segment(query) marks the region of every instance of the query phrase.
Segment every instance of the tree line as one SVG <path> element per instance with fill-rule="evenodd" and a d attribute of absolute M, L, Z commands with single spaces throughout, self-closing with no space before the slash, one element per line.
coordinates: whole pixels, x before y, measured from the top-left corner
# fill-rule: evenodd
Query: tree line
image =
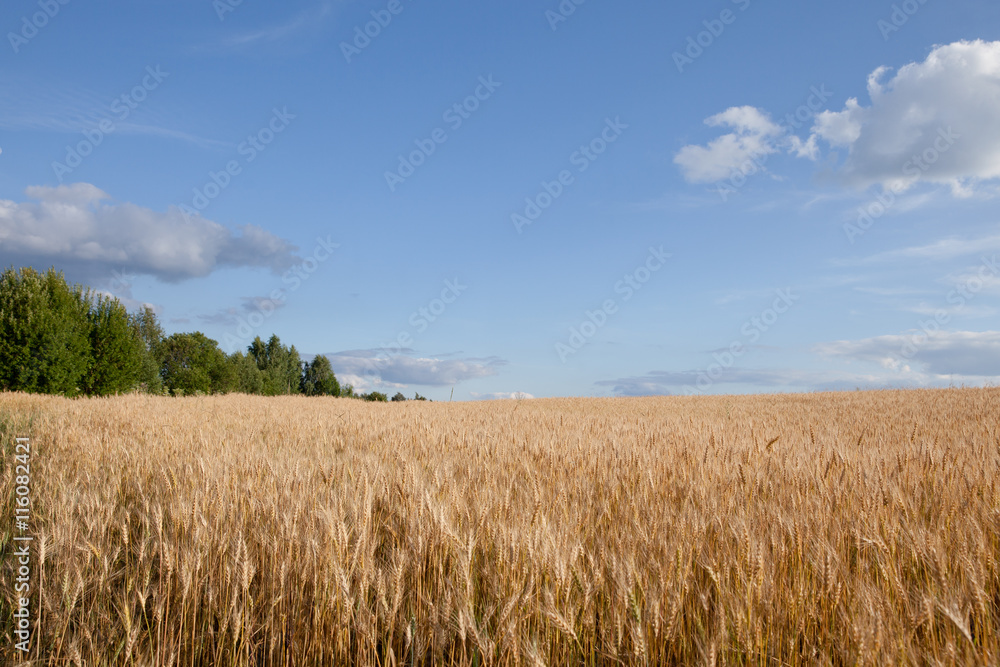
<path fill-rule="evenodd" d="M 275 334 L 265 342 L 258 336 L 245 350 L 226 355 L 217 342 L 200 332 L 165 334 L 153 310 L 147 306 L 132 314 L 115 298 L 66 281 L 62 273 L 52 268 L 42 274 L 29 267 L 5 270 L 0 277 L 0 390 L 79 396 L 104 396 L 130 392 L 143 392 L 176 396 L 210 394 L 241 393 L 271 396 L 301 394 L 309 396 L 339 396 L 384 402 L 391 400 L 381 391 L 358 395 L 351 385 L 341 386 L 326 356 L 320 355 L 305 363 L 294 346 L 285 346 Z M 400 392 L 391 401 L 407 401 Z M 414 400 L 427 400 L 417 393 Z"/>

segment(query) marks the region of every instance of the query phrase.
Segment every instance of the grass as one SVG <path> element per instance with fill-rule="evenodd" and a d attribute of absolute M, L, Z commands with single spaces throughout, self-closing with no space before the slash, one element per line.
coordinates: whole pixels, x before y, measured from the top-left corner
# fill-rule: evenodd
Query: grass
<path fill-rule="evenodd" d="M 170 399 L 138 396 L 81 400 L 0 394 L 0 415 L 34 414 L 32 477 L 37 542 L 33 607 L 40 593 L 39 665 L 538 665 L 671 664 L 766 665 L 997 664 L 1000 647 L 1000 389 L 951 389 L 710 398 L 586 399 L 376 405 L 352 400 L 231 396 Z M 0 600 L 5 611 L 13 601 L 12 563 L 5 551 L 0 567 Z M 14 468 L 6 453 L 0 475 L 9 489 Z M 10 644 L 0 646 L 0 664 L 14 662 Z M 0 534 L 11 534 L 10 512 L 0 516 Z"/>

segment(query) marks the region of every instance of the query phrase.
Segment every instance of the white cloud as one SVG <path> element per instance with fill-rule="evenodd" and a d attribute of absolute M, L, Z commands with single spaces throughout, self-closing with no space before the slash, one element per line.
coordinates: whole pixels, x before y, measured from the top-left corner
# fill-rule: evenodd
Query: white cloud
<path fill-rule="evenodd" d="M 934 48 L 923 62 L 906 64 L 891 77 L 889 68 L 880 67 L 871 74 L 868 81 L 869 106 L 863 106 L 855 99 L 849 99 L 842 111 L 826 111 L 817 116 L 812 132 L 831 146 L 849 148 L 849 154 L 835 173 L 844 184 L 863 188 L 877 184 L 902 191 L 919 182 L 948 184 L 956 194 L 968 194 L 979 181 L 1000 177 L 1000 90 L 1000 42 L 978 41 L 958 42 Z"/>
<path fill-rule="evenodd" d="M 766 113 L 750 106 L 731 108 L 705 120 L 706 124 L 713 127 L 729 127 L 736 130 L 711 141 L 707 146 L 691 145 L 684 146 L 675 156 L 674 161 L 682 170 L 686 179 L 694 183 L 710 183 L 728 178 L 736 171 L 745 170 L 747 163 L 766 155 L 778 152 L 781 138 L 785 135 L 785 129 L 772 121 Z"/>
<path fill-rule="evenodd" d="M 917 330 L 897 335 L 888 335 L 852 341 L 845 340 L 826 343 L 816 346 L 815 351 L 825 356 L 875 363 L 890 370 L 904 369 L 915 364 L 919 365 L 929 374 L 939 379 L 954 376 L 974 378 L 991 378 L 1000 377 L 1000 332 L 940 331 L 929 325 L 925 330 Z"/>
<path fill-rule="evenodd" d="M 195 135 L 176 128 L 177 118 L 186 118 L 184 110 L 165 106 L 162 98 L 158 98 L 155 104 L 148 101 L 128 110 L 128 116 L 123 119 L 121 109 L 113 110 L 114 101 L 131 90 L 131 85 L 120 88 L 97 91 L 84 88 L 71 80 L 47 81 L 10 71 L 2 71 L 0 75 L 0 129 L 15 131 L 26 130 L 66 133 L 95 132 L 102 121 L 111 122 L 114 127 L 113 134 L 150 135 L 186 141 L 202 147 L 219 148 L 235 148 L 234 144 Z M 52 156 L 64 161 L 65 152 Z M 81 137 L 70 140 L 70 145 L 77 143 Z M 141 75 L 132 83 L 139 84 Z"/>
<path fill-rule="evenodd" d="M 507 392 L 479 393 L 473 392 L 469 395 L 474 399 L 479 400 L 518 400 L 533 399 L 536 397 L 531 394 L 524 392 Z"/>
<path fill-rule="evenodd" d="M 505 363 L 500 358 L 474 359 L 458 359 L 422 358 L 410 356 L 413 350 L 403 350 L 401 354 L 389 355 L 378 349 L 346 351 L 328 355 L 336 375 L 354 378 L 357 382 L 355 386 L 377 386 L 390 385 L 394 388 L 401 388 L 409 385 L 432 386 L 453 386 L 463 381 L 496 375 L 497 368 Z"/>
<path fill-rule="evenodd" d="M 233 48 L 240 49 L 303 39 L 304 33 L 316 33 L 339 9 L 343 2 L 325 2 L 316 6 L 298 13 L 285 22 L 272 24 L 258 29 L 235 33 L 231 34 L 223 39 L 222 45 L 226 48 Z"/>
<path fill-rule="evenodd" d="M 864 189 L 876 184 L 900 194 L 920 182 L 949 186 L 955 196 L 967 197 L 975 193 L 991 196 L 996 193 L 995 183 L 983 183 L 1000 177 L 1000 84 L 1000 42 L 962 41 L 935 47 L 924 61 L 909 63 L 894 73 L 885 65 L 873 71 L 866 82 L 870 105 L 865 106 L 855 98 L 848 99 L 843 109 L 818 112 L 807 141 L 790 133 L 787 127 L 773 123 L 765 110 L 747 106 L 732 108 L 705 121 L 711 126 L 727 126 L 734 130 L 703 145 L 684 146 L 673 159 L 689 182 L 704 183 L 724 180 L 749 162 L 783 150 L 798 157 L 817 159 L 821 142 L 831 149 L 846 149 L 846 156 L 831 168 L 834 180 L 849 187 Z"/>
<path fill-rule="evenodd" d="M 902 379 L 886 373 L 873 373 L 863 374 L 834 371 L 806 371 L 802 370 L 737 368 L 724 369 L 721 376 L 709 384 L 721 393 L 720 387 L 737 385 L 778 389 L 791 388 L 803 390 L 837 390 L 882 387 L 892 384 L 914 384 L 913 379 Z M 647 396 L 683 394 L 691 387 L 697 387 L 699 379 L 707 374 L 703 369 L 683 371 L 651 371 L 645 375 L 595 382 L 598 386 L 609 387 L 616 396 Z"/>
<path fill-rule="evenodd" d="M 161 213 L 129 203 L 111 203 L 109 195 L 91 184 L 79 183 L 56 187 L 34 186 L 26 189 L 28 197 L 37 201 L 21 202 L 0 199 L 0 257 L 4 264 L 36 264 L 43 268 L 51 264 L 85 280 L 107 276 L 118 270 L 155 277 L 170 282 L 205 276 L 222 267 L 261 267 L 280 273 L 295 264 L 294 246 L 254 225 L 241 226 L 238 233 L 209 220 L 198 217 L 188 218 L 176 207 Z"/>
<path fill-rule="evenodd" d="M 944 261 L 962 257 L 1000 251 L 1000 234 L 974 239 L 949 238 L 918 246 L 913 246 L 886 251 L 862 258 L 838 260 L 836 264 L 843 265 L 883 263 L 904 260 Z"/>

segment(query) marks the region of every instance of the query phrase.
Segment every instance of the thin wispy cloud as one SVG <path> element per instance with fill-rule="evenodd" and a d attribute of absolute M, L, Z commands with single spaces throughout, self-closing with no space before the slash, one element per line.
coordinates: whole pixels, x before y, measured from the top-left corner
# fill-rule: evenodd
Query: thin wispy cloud
<path fill-rule="evenodd" d="M 120 102 L 120 96 L 130 93 L 127 89 L 107 94 L 83 88 L 68 82 L 32 80 L 7 75 L 0 77 L 0 129 L 10 131 L 33 131 L 75 134 L 87 131 L 94 132 L 102 121 L 111 121 L 114 125 L 113 134 L 146 135 L 179 140 L 205 148 L 231 147 L 230 143 L 203 137 L 175 126 L 178 114 L 172 113 L 151 99 L 145 100 L 133 108 Z M 136 81 L 141 80 L 143 71 L 139 68 Z"/>
<path fill-rule="evenodd" d="M 948 238 L 939 240 L 932 243 L 890 250 L 859 258 L 846 258 L 833 260 L 834 264 L 840 266 L 887 263 L 903 261 L 918 260 L 936 262 L 971 256 L 977 256 L 989 253 L 1000 252 L 1000 235 L 992 235 L 987 237 L 975 238 Z"/>
<path fill-rule="evenodd" d="M 225 35 L 219 44 L 222 48 L 230 50 L 240 50 L 267 45 L 273 45 L 287 42 L 301 37 L 305 34 L 321 29 L 328 20 L 335 15 L 337 8 L 343 3 L 325 2 L 315 7 L 301 11 L 286 21 L 275 23 L 257 28 L 235 32 Z"/>
<path fill-rule="evenodd" d="M 914 385 L 914 380 L 906 380 L 883 373 L 857 373 L 834 371 L 812 371 L 792 369 L 764 368 L 729 368 L 711 383 L 717 392 L 740 391 L 740 387 L 763 387 L 775 390 L 786 389 L 813 391 L 880 387 L 892 385 Z M 598 381 L 595 385 L 609 389 L 616 396 L 647 396 L 684 394 L 697 385 L 699 378 L 704 376 L 704 370 L 687 370 L 683 371 L 651 371 L 645 375 Z"/>

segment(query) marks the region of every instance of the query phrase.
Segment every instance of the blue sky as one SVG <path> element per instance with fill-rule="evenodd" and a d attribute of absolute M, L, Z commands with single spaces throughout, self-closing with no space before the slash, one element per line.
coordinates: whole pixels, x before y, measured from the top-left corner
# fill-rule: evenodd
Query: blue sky
<path fill-rule="evenodd" d="M 308 356 L 328 353 L 340 378 L 360 388 L 458 399 L 533 396 L 735 393 L 995 383 L 1000 374 L 998 180 L 1000 168 L 1000 5 L 982 0 L 795 2 L 496 2 L 439 5 L 408 0 L 342 2 L 9 0 L 0 17 L 0 264 L 62 268 L 71 279 L 114 294 L 131 306 L 153 304 L 168 332 L 202 330 L 230 352 L 273 332 Z"/>

